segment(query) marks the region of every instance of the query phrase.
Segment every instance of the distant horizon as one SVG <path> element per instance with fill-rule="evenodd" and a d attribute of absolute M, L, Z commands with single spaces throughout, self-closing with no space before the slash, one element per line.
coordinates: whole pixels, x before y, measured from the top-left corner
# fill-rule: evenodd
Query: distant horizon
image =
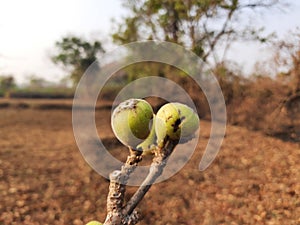
<path fill-rule="evenodd" d="M 13 75 L 18 85 L 25 83 L 28 77 L 32 75 L 39 77 L 51 82 L 59 82 L 67 73 L 51 62 L 50 57 L 54 49 L 55 42 L 64 36 L 68 34 L 83 36 L 88 39 L 99 39 L 107 52 L 118 46 L 112 44 L 110 35 L 112 31 L 112 19 L 120 20 L 122 16 L 126 15 L 126 10 L 122 8 L 120 0 L 113 0 L 108 2 L 93 0 L 84 1 L 82 0 L 74 2 L 70 0 L 60 1 L 56 0 L 52 1 L 41 2 L 36 0 L 30 0 L 22 2 L 15 0 L 8 1 L 0 0 L 1 5 L 0 12 L 0 29 L 1 33 L 0 42 L 0 75 L 11 74 Z M 293 6 L 285 10 L 285 14 L 279 10 L 272 10 L 270 14 L 265 14 L 258 19 L 259 23 L 258 26 L 265 26 L 268 33 L 275 31 L 279 37 L 283 38 L 290 30 L 294 30 L 300 26 L 300 4 L 298 0 L 298 3 L 292 2 Z M 265 60 L 269 54 L 263 47 L 257 44 L 243 43 L 234 44 L 228 55 L 229 59 L 236 61 L 246 74 L 253 72 L 253 65 L 259 60 Z"/>

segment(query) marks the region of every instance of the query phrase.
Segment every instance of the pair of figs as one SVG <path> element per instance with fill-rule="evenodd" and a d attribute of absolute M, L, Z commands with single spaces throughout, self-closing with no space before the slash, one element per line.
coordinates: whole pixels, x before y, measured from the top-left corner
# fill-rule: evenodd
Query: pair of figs
<path fill-rule="evenodd" d="M 168 103 L 162 106 L 155 116 L 151 106 L 147 101 L 140 99 L 130 99 L 120 103 L 114 110 L 111 119 L 111 125 L 114 133 L 121 143 L 133 149 L 147 152 L 152 149 L 152 147 L 162 144 L 166 138 L 176 141 L 191 139 L 199 127 L 199 119 L 197 114 L 189 106 L 179 103 Z"/>

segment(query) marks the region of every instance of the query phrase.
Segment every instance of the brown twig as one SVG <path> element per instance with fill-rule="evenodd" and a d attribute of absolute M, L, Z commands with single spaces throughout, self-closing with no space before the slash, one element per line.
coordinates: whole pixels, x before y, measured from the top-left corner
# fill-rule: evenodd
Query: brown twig
<path fill-rule="evenodd" d="M 157 178 L 162 174 L 163 170 L 167 163 L 167 161 L 170 155 L 173 151 L 177 143 L 178 142 L 171 141 L 167 141 L 162 148 L 158 148 L 156 152 L 156 156 L 153 159 L 148 175 L 139 188 L 129 201 L 125 207 L 123 211 L 123 214 L 127 215 L 131 215 L 138 204 L 143 198 Z"/>
<path fill-rule="evenodd" d="M 109 191 L 107 199 L 107 216 L 104 225 L 125 225 L 124 220 L 124 216 L 122 212 L 122 208 L 123 208 L 126 185 L 130 175 L 135 169 L 137 165 L 142 159 L 141 152 L 139 151 L 134 151 L 130 148 L 130 156 L 128 156 L 126 163 L 122 166 L 121 170 L 113 171 L 110 175 L 110 182 Z M 126 219 L 128 224 L 132 225 L 137 223 L 137 215 L 135 212 L 132 216 Z"/>
<path fill-rule="evenodd" d="M 166 139 L 162 145 L 162 147 L 157 147 L 153 161 L 150 167 L 149 173 L 139 188 L 124 207 L 124 199 L 126 184 L 128 180 L 130 175 L 134 170 L 142 159 L 141 152 L 137 151 L 130 150 L 130 155 L 127 159 L 126 163 L 122 166 L 121 170 L 116 170 L 110 174 L 110 181 L 109 192 L 107 200 L 107 216 L 104 225 L 135 225 L 139 221 L 139 217 L 138 213 L 134 210 L 139 203 L 143 198 L 157 178 L 161 175 L 167 163 L 169 157 L 173 151 L 178 142 L 173 141 Z"/>

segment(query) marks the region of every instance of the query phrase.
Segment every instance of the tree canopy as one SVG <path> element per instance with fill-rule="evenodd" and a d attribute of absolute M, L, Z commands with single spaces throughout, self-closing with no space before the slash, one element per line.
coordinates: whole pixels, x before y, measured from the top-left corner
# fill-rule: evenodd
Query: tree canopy
<path fill-rule="evenodd" d="M 128 9 L 130 13 L 123 21 L 118 24 L 116 32 L 113 35 L 113 39 L 116 43 L 123 44 L 134 41 L 145 40 L 157 40 L 174 42 L 182 45 L 190 49 L 205 61 L 211 58 L 216 63 L 220 62 L 233 41 L 241 38 L 257 40 L 263 42 L 267 40 L 269 36 L 262 36 L 263 28 L 259 28 L 256 24 L 246 23 L 241 24 L 241 19 L 248 19 L 250 10 L 255 12 L 264 9 L 269 9 L 279 4 L 279 0 L 253 0 L 251 1 L 239 0 L 147 0 L 137 0 L 133 1 L 124 1 L 124 6 Z M 221 49 L 223 51 L 221 59 L 219 57 Z"/>
<path fill-rule="evenodd" d="M 300 30 L 299 28 L 292 32 L 293 31 L 291 31 L 284 40 L 277 41 L 273 46 L 276 52 L 275 55 L 276 68 L 281 69 L 287 68 L 285 69 L 289 70 L 285 73 L 284 73 L 287 78 L 288 76 L 290 83 L 291 88 L 292 86 L 292 94 L 296 94 L 300 95 Z M 276 72 L 280 74 L 279 70 Z"/>
<path fill-rule="evenodd" d="M 98 55 L 105 52 L 103 48 L 102 49 L 102 44 L 98 41 L 90 42 L 78 37 L 72 36 L 62 37 L 62 40 L 56 42 L 55 45 L 57 49 L 57 54 L 52 56 L 52 60 L 55 64 L 59 64 L 64 66 L 70 73 L 70 77 L 73 81 L 75 85 L 78 82 L 85 71 L 97 58 Z"/>
<path fill-rule="evenodd" d="M 0 91 L 3 92 L 4 92 L 4 94 L 8 97 L 10 96 L 10 92 L 14 87 L 15 89 L 16 85 L 14 77 L 11 75 L 4 75 L 0 76 Z"/>

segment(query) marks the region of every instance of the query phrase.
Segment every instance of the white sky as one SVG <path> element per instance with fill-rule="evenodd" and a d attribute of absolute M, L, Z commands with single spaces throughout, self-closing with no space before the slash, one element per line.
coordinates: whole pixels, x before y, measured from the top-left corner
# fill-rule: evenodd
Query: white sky
<path fill-rule="evenodd" d="M 0 0 L 0 74 L 7 73 L 12 73 L 15 77 L 18 83 L 24 82 L 28 76 L 32 74 L 46 78 L 47 80 L 58 81 L 63 77 L 64 72 L 51 62 L 49 58 L 53 49 L 55 41 L 60 40 L 63 35 L 70 34 L 75 34 L 80 36 L 97 38 L 104 42 L 104 49 L 109 50 L 105 43 L 110 40 L 111 18 L 119 18 L 126 13 L 122 8 L 120 0 L 38 0 Z M 300 28 L 300 1 L 291 1 L 293 5 L 285 14 L 275 11 L 263 17 L 260 20 L 262 24 L 268 26 L 268 31 L 276 31 L 283 35 L 289 30 L 299 26 Z M 239 61 L 248 71 L 256 60 L 266 56 L 266 54 L 261 54 L 261 48 L 256 45 L 247 45 L 248 46 L 236 45 L 231 54 L 233 56 L 239 55 Z"/>
<path fill-rule="evenodd" d="M 12 73 L 19 83 L 25 81 L 27 76 L 34 74 L 38 76 L 42 76 L 49 80 L 57 81 L 63 77 L 64 71 L 62 71 L 50 61 L 49 57 L 54 46 L 55 41 L 60 40 L 63 35 L 70 34 L 75 34 L 88 38 L 93 37 L 105 41 L 110 32 L 111 18 L 120 16 L 122 11 L 120 1 L 112 0 L 108 1 L 100 0 L 47 0 L 43 1 L 39 0 L 0 0 L 0 74 L 7 73 Z"/>

